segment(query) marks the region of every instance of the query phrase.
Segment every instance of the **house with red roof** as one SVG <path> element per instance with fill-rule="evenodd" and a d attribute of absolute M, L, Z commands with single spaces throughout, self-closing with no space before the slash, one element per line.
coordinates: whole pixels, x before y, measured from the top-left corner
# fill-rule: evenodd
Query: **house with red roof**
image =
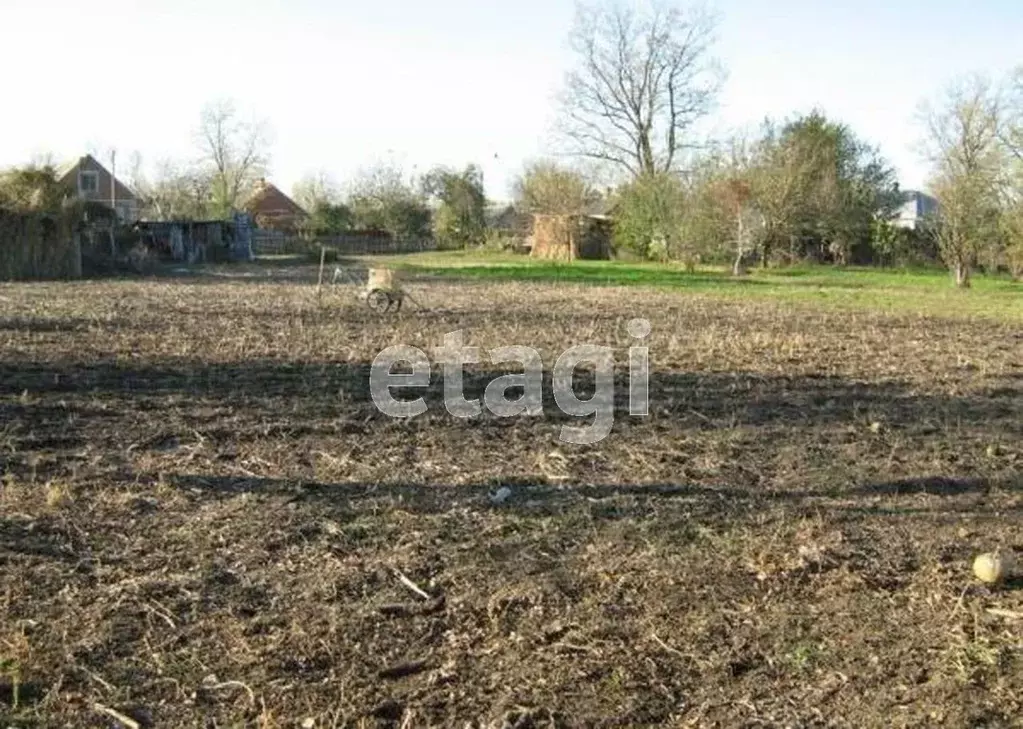
<path fill-rule="evenodd" d="M 260 228 L 287 231 L 297 230 L 308 219 L 309 215 L 303 208 L 277 187 L 263 178 L 257 184 L 254 192 L 245 206 L 245 211 L 249 213 Z"/>

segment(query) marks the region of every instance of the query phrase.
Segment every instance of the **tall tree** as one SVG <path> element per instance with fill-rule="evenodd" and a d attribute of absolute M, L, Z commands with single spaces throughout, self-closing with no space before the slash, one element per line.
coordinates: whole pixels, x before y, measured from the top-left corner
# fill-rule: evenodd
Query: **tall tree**
<path fill-rule="evenodd" d="M 722 221 L 715 226 L 723 240 L 730 242 L 732 257 L 732 272 L 735 277 L 747 274 L 749 258 L 762 244 L 766 220 L 757 205 L 755 181 L 758 148 L 745 137 L 737 135 L 729 141 L 725 154 L 720 154 L 710 161 L 710 173 L 702 181 L 702 189 L 706 190 L 703 200 L 703 208 L 712 210 L 716 208 L 724 212 Z"/>
<path fill-rule="evenodd" d="M 234 101 L 223 99 L 208 104 L 202 111 L 197 137 L 202 156 L 202 163 L 209 175 L 212 213 L 218 216 L 225 217 L 243 206 L 245 197 L 264 173 L 269 163 L 269 131 L 265 122 L 241 120 Z"/>
<path fill-rule="evenodd" d="M 1001 253 L 1002 261 L 1009 271 L 1015 281 L 1023 281 L 1023 180 L 1018 180 L 1006 191 L 999 222 L 1002 239 L 1002 248 Z"/>
<path fill-rule="evenodd" d="M 642 9 L 621 0 L 602 0 L 578 6 L 570 41 L 579 63 L 569 75 L 562 98 L 562 130 L 574 155 L 604 162 L 634 178 L 676 170 L 684 151 L 692 146 L 693 125 L 710 112 L 724 78 L 710 55 L 717 22 L 714 16 L 695 6 L 672 5 L 656 0 L 642 2 Z"/>
<path fill-rule="evenodd" d="M 599 193 L 592 189 L 583 175 L 574 170 L 551 161 L 543 160 L 528 164 L 523 173 L 514 181 L 513 192 L 516 206 L 521 212 L 558 215 L 569 215 L 582 213 L 588 206 L 600 198 Z"/>
<path fill-rule="evenodd" d="M 351 208 L 341 202 L 342 198 L 340 189 L 331 176 L 322 170 L 305 176 L 293 186 L 292 198 L 309 214 L 302 227 L 309 233 L 324 235 L 339 235 L 350 229 L 355 221 Z"/>
<path fill-rule="evenodd" d="M 766 267 L 775 249 L 788 245 L 789 250 L 795 250 L 812 217 L 812 202 L 816 194 L 815 183 L 819 177 L 822 150 L 816 146 L 796 143 L 785 128 L 779 129 L 773 122 L 765 122 L 762 137 L 757 146 L 755 168 L 751 170 L 749 179 L 756 208 L 763 217 L 761 260 Z"/>
<path fill-rule="evenodd" d="M 64 205 L 67 193 L 59 184 L 57 172 L 52 164 L 47 163 L 40 165 L 33 164 L 25 167 L 0 170 L 0 207 L 21 212 L 37 212 L 54 214 L 60 211 Z"/>
<path fill-rule="evenodd" d="M 292 198 L 304 209 L 310 213 L 319 206 L 326 204 L 335 204 L 340 202 L 341 198 L 340 188 L 327 172 L 323 171 L 308 174 L 295 183 L 292 190 Z"/>
<path fill-rule="evenodd" d="M 1018 163 L 1023 163 L 1023 66 L 1019 66 L 1011 73 L 1005 85 L 1001 101 L 1000 140 L 1013 160 Z"/>
<path fill-rule="evenodd" d="M 972 270 L 982 256 L 984 247 L 996 244 L 998 236 L 1000 177 L 1004 168 L 1004 147 L 1001 143 L 998 97 L 989 80 L 975 75 L 951 85 L 936 104 L 925 104 L 923 111 L 927 132 L 927 147 L 933 167 L 931 188 L 940 204 L 936 232 L 943 260 L 954 273 L 957 287 L 969 287 Z"/>
<path fill-rule="evenodd" d="M 486 203 L 482 169 L 475 165 L 469 165 L 460 172 L 442 167 L 435 168 L 422 179 L 423 193 L 439 203 L 433 219 L 434 234 L 439 246 L 453 248 L 477 245 L 483 242 L 486 226 Z"/>
<path fill-rule="evenodd" d="M 645 258 L 660 260 L 687 258 L 683 234 L 686 206 L 686 191 L 679 176 L 668 172 L 641 176 L 621 186 L 618 191 L 616 201 L 617 209 L 614 221 L 614 231 L 616 242 Z"/>
<path fill-rule="evenodd" d="M 431 215 L 424 196 L 398 166 L 383 164 L 361 170 L 350 184 L 345 203 L 351 211 L 355 228 L 386 231 L 397 237 L 421 238 L 430 236 Z"/>
<path fill-rule="evenodd" d="M 136 156 L 130 168 L 130 182 L 141 203 L 143 217 L 154 220 L 202 219 L 210 215 L 211 183 L 210 177 L 202 170 L 167 160 L 158 163 L 152 177 L 144 172 L 141 157 Z"/>
<path fill-rule="evenodd" d="M 1015 280 L 1023 281 L 1023 65 L 1013 71 L 1006 84 L 1001 111 L 1000 125 L 1000 139 L 1006 152 L 1005 159 L 1007 169 L 1003 177 L 1001 218 L 1000 222 L 1003 262 Z"/>
<path fill-rule="evenodd" d="M 817 110 L 785 125 L 781 138 L 782 145 L 796 150 L 798 156 L 808 165 L 799 236 L 819 243 L 841 264 L 847 263 L 853 247 L 870 242 L 873 222 L 876 218 L 890 219 L 902 201 L 894 170 L 881 156 L 878 150 L 859 139 L 847 125 L 831 121 Z"/>

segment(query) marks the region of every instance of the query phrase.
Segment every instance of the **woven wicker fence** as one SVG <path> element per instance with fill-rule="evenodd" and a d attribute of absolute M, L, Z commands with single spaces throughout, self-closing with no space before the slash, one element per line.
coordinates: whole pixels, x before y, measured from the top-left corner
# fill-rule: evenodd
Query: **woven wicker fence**
<path fill-rule="evenodd" d="M 72 230 L 72 226 L 68 216 L 39 213 L 16 213 L 0 210 L 0 280 L 79 278 L 82 274 L 82 259 L 80 245 Z"/>

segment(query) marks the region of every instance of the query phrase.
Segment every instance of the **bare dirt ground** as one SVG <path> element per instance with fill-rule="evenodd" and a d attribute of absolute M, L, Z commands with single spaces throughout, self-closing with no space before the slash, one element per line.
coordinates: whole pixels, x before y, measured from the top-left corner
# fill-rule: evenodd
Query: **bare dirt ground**
<path fill-rule="evenodd" d="M 345 290 L 317 307 L 313 287 L 297 281 L 179 280 L 3 285 L 0 302 L 0 716 L 16 727 L 356 727 L 390 726 L 1023 727 L 1023 591 L 1019 580 L 994 588 L 978 584 L 969 571 L 975 553 L 1000 546 L 1023 551 L 1023 331 L 999 322 L 821 311 L 764 300 L 745 302 L 634 289 L 424 283 L 413 292 L 434 310 L 375 316 Z M 427 395 L 429 413 L 405 422 L 379 414 L 368 394 L 368 365 L 382 348 L 401 342 L 429 349 L 460 328 L 471 346 L 523 344 L 540 349 L 548 366 L 572 343 L 614 346 L 620 366 L 619 407 L 612 435 L 594 446 L 559 442 L 559 428 L 572 422 L 545 392 L 545 417 L 458 419 L 444 411 L 439 371 Z M 651 320 L 651 415 L 627 413 L 626 322 L 635 316 Z M 466 374 L 466 398 L 478 397 L 502 366 L 482 363 Z M 497 505 L 488 496 L 503 486 L 512 494 Z"/>

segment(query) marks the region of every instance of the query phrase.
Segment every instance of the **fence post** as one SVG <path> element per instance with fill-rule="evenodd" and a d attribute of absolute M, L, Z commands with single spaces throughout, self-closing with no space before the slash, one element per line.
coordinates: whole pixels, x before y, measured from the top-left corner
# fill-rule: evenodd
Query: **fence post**
<path fill-rule="evenodd" d="M 317 302 L 320 306 L 322 297 L 322 286 L 325 261 L 326 247 L 321 244 L 321 251 L 319 269 L 317 289 Z"/>

